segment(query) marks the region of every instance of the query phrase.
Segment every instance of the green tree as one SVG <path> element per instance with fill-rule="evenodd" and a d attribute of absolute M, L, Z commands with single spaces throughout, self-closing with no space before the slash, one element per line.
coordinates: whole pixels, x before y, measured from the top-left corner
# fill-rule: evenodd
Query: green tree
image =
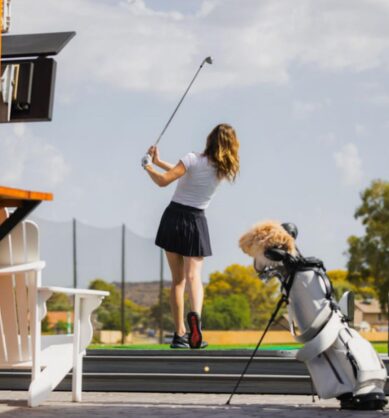
<path fill-rule="evenodd" d="M 101 279 L 96 279 L 91 282 L 89 288 L 92 289 L 109 291 L 110 293 L 103 301 L 97 312 L 97 320 L 102 324 L 102 328 L 106 330 L 121 330 L 121 295 L 117 287 L 113 284 L 108 283 Z M 125 302 L 125 330 L 127 334 L 138 321 L 141 321 L 147 309 L 141 307 L 130 300 L 126 299 Z"/>
<path fill-rule="evenodd" d="M 348 260 L 349 280 L 356 283 L 363 283 L 373 277 L 373 283 L 377 290 L 380 302 L 382 307 L 387 310 L 387 303 L 389 288 L 389 182 L 381 180 L 374 180 L 368 189 L 362 191 L 361 198 L 362 202 L 355 212 L 355 218 L 360 220 L 365 229 L 364 233 L 361 237 L 353 236 L 349 237 L 348 242 Z"/>
<path fill-rule="evenodd" d="M 67 332 L 67 323 L 61 320 L 60 320 L 56 322 L 56 323 L 53 327 L 53 328 L 57 334 L 63 334 Z"/>
<path fill-rule="evenodd" d="M 354 282 L 350 280 L 348 271 L 344 270 L 332 270 L 327 272 L 327 274 L 330 279 L 333 286 L 336 299 L 339 300 L 345 291 L 352 291 L 355 295 L 356 299 L 377 298 L 377 293 L 375 289 L 372 285 L 374 280 L 370 276 L 363 282 L 360 281 Z"/>
<path fill-rule="evenodd" d="M 268 321 L 274 308 L 279 295 L 279 284 L 276 278 L 265 283 L 258 278 L 257 274 L 252 266 L 244 266 L 237 264 L 233 264 L 225 269 L 223 272 L 216 272 L 211 274 L 209 283 L 205 288 L 206 301 L 221 297 L 226 298 L 232 295 L 239 295 L 245 297 L 250 308 L 250 312 L 251 324 L 247 327 L 258 328 L 263 327 Z"/>
<path fill-rule="evenodd" d="M 173 319 L 171 314 L 170 301 L 170 289 L 163 289 L 162 306 L 162 321 L 163 329 L 171 331 L 174 330 L 174 324 Z M 159 330 L 160 316 L 161 309 L 159 299 L 154 305 L 150 307 L 149 320 L 149 326 Z M 185 296 L 185 307 L 188 308 L 188 300 Z"/>
<path fill-rule="evenodd" d="M 150 313 L 150 308 L 142 306 L 137 304 L 129 299 L 125 299 L 125 309 L 126 315 L 130 321 L 130 325 L 132 330 L 137 329 L 142 329 L 147 327 L 148 325 Z"/>
<path fill-rule="evenodd" d="M 70 311 L 74 308 L 73 307 L 71 300 L 68 295 L 61 293 L 53 293 L 53 295 L 48 299 L 47 303 L 47 307 L 48 311 Z"/>
<path fill-rule="evenodd" d="M 250 312 L 250 307 L 247 298 L 241 294 L 239 295 L 230 295 L 226 297 L 219 296 L 205 302 L 202 317 L 204 328 L 215 330 L 246 329 L 250 327 L 251 323 Z"/>
<path fill-rule="evenodd" d="M 47 315 L 46 315 L 41 322 L 41 330 L 43 333 L 47 333 L 51 330 Z"/>
<path fill-rule="evenodd" d="M 105 297 L 103 300 L 102 305 L 120 305 L 121 301 L 121 298 L 120 293 L 117 287 L 113 284 L 109 283 L 102 279 L 98 278 L 90 282 L 89 288 L 91 289 L 107 291 L 109 292 L 109 296 Z"/>

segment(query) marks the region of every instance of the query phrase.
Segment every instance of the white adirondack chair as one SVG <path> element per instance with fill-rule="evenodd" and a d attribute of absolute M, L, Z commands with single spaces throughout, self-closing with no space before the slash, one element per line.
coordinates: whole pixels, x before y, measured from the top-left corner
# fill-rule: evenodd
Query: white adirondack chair
<path fill-rule="evenodd" d="M 103 299 L 110 292 L 54 287 L 41 287 L 41 272 L 45 265 L 40 259 L 38 229 L 37 225 L 30 221 L 23 221 L 9 235 L 0 242 L 0 369 L 32 368 L 32 380 L 29 388 L 28 405 L 32 407 L 42 403 L 72 368 L 72 400 L 80 403 L 82 387 L 82 361 L 85 350 L 92 338 L 93 332 L 90 315 L 101 303 Z M 74 335 L 41 336 L 41 321 L 46 315 L 46 302 L 55 291 L 75 296 Z M 0 209 L 0 224 L 8 215 L 5 209 Z"/>

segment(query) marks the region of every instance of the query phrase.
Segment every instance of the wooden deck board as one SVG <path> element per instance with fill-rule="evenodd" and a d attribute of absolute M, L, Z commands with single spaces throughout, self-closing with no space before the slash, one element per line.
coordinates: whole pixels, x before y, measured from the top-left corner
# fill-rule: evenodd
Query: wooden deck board
<path fill-rule="evenodd" d="M 7 202 L 18 200 L 26 200 L 47 201 L 52 201 L 54 196 L 50 193 L 32 191 L 19 189 L 0 186 L 0 206 L 3 206 L 2 202 L 6 203 Z"/>

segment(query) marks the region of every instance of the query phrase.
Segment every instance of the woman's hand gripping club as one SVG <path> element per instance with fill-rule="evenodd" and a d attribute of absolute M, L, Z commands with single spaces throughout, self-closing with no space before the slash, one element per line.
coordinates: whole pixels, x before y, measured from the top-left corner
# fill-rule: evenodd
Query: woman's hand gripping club
<path fill-rule="evenodd" d="M 147 153 L 142 159 L 141 163 L 143 168 L 145 169 L 147 165 L 149 165 L 153 163 L 158 165 L 159 157 L 159 152 L 158 148 L 154 145 L 148 149 Z"/>

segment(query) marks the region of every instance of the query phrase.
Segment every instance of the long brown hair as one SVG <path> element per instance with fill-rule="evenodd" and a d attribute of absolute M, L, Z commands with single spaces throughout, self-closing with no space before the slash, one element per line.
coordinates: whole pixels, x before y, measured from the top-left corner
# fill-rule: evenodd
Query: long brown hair
<path fill-rule="evenodd" d="M 239 147 L 239 143 L 234 129 L 229 124 L 219 124 L 211 131 L 207 138 L 206 147 L 203 154 L 208 157 L 209 161 L 213 163 L 216 169 L 218 179 L 226 179 L 230 181 L 234 181 L 239 171 L 239 157 L 238 153 Z"/>

